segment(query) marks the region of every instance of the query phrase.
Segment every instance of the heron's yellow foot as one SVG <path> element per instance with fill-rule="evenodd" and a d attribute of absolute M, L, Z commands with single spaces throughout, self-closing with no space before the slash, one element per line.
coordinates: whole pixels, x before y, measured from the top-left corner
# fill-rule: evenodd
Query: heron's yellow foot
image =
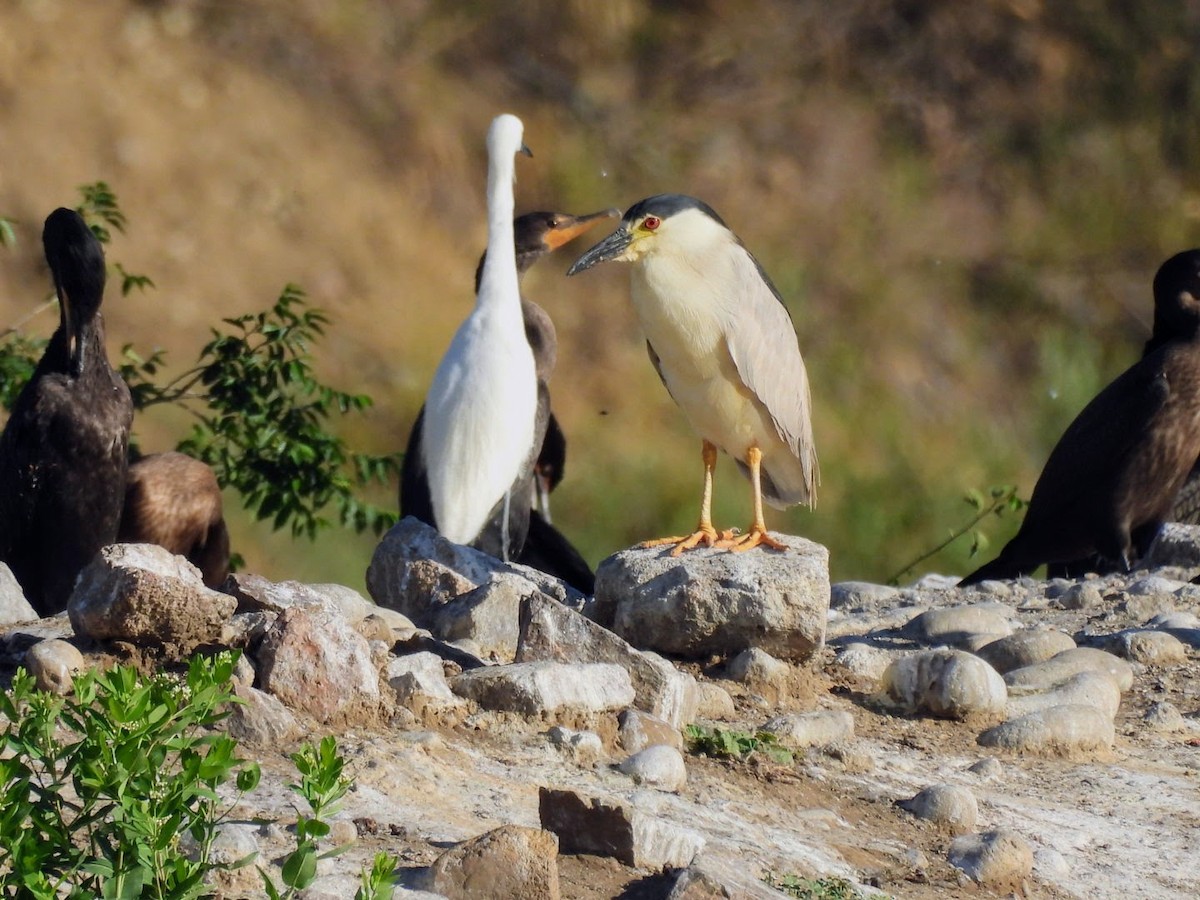
<path fill-rule="evenodd" d="M 671 556 L 677 556 L 686 551 L 701 545 L 709 547 L 721 546 L 725 543 L 734 539 L 737 534 L 736 530 L 718 531 L 710 525 L 701 524 L 696 531 L 689 535 L 660 538 L 639 543 L 639 548 L 649 548 L 674 544 Z"/>
<path fill-rule="evenodd" d="M 772 538 L 763 527 L 752 525 L 747 533 L 739 536 L 728 542 L 723 542 L 718 546 L 725 546 L 732 552 L 743 552 L 759 546 L 763 546 L 780 551 L 785 551 L 789 548 L 783 543 Z"/>

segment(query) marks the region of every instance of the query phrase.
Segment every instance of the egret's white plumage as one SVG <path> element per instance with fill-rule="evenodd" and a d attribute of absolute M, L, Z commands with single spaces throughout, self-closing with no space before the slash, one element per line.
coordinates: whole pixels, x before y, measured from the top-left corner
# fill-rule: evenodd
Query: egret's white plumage
<path fill-rule="evenodd" d="M 468 544 L 478 535 L 496 505 L 504 501 L 531 453 L 537 400 L 537 386 L 533 354 L 526 339 L 522 315 L 513 234 L 515 154 L 523 150 L 523 125 L 517 117 L 505 114 L 494 119 L 488 133 L 488 245 L 475 307 L 459 328 L 440 363 L 426 398 L 422 449 L 429 466 L 430 495 L 439 530 L 453 542 Z M 528 504 L 528 497 L 514 499 Z"/>
<path fill-rule="evenodd" d="M 760 498 L 780 508 L 799 503 L 813 504 L 819 475 L 811 427 L 809 383 L 792 322 L 776 291 L 751 254 L 708 205 L 684 195 L 658 195 L 631 206 L 617 231 L 586 253 L 571 267 L 570 275 L 606 260 L 631 262 L 631 295 L 652 359 L 665 386 L 703 440 L 706 481 L 698 532 L 679 540 L 678 550 L 704 543 L 744 548 L 774 541 L 765 537 Z M 755 520 L 745 540 L 719 534 L 708 521 L 712 471 L 717 448 L 732 456 L 754 484 Z"/>

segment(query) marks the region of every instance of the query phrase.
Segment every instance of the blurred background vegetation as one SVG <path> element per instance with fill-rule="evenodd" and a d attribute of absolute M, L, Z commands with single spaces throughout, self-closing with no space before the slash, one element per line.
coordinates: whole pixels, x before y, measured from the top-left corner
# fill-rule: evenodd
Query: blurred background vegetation
<path fill-rule="evenodd" d="M 401 449 L 437 361 L 472 302 L 473 267 L 485 242 L 483 132 L 498 111 L 520 114 L 535 158 L 518 162 L 517 207 L 587 212 L 665 191 L 692 193 L 711 203 L 754 252 L 788 301 L 810 372 L 823 481 L 816 510 L 769 514 L 769 524 L 828 545 L 833 578 L 885 579 L 975 515 L 964 494 L 1010 483 L 1026 498 L 1051 446 L 1088 398 L 1137 357 L 1151 322 L 1150 278 L 1165 256 L 1200 242 L 1200 66 L 1200 3 L 1174 0 L 1139 5 L 1093 0 L 931 0 L 818 2 L 567 0 L 498 4 L 423 0 L 0 0 L 0 214 L 12 219 L 16 246 L 0 253 L 0 329 L 24 318 L 48 293 L 38 234 L 52 207 L 77 203 L 77 185 L 103 179 L 118 193 L 129 226 L 109 244 L 109 257 L 154 279 L 156 290 L 109 293 L 105 308 L 111 358 L 129 341 L 144 355 L 162 346 L 170 368 L 187 369 L 221 317 L 265 309 L 291 281 L 332 319 L 313 363 L 327 384 L 375 398 L 375 407 L 337 423 L 350 446 L 379 455 Z M 552 396 L 570 442 L 567 477 L 555 495 L 555 520 L 593 562 L 642 538 L 691 528 L 699 495 L 699 444 L 647 363 L 620 266 L 563 279 L 584 241 L 535 267 L 524 287 L 556 319 L 561 347 Z M 265 576 L 361 584 L 375 538 L 329 530 L 313 544 L 250 522 L 227 496 L 236 549 Z M 714 513 L 718 526 L 748 523 L 750 489 L 727 460 L 718 468 Z M 134 423 L 145 452 L 172 447 L 189 426 L 182 415 L 157 406 Z M 908 574 L 967 571 L 970 539 L 961 539 Z M 1019 521 L 1011 513 L 984 525 L 994 553 Z M 45 337 L 56 323 L 52 308 L 21 326 Z M 394 484 L 369 500 L 394 505 Z"/>

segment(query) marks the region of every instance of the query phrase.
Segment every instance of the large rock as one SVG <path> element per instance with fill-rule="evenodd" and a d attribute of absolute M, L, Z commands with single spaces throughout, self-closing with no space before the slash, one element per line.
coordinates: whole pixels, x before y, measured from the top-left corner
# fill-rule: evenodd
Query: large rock
<path fill-rule="evenodd" d="M 548 713 L 588 713 L 618 710 L 631 704 L 634 699 L 634 692 L 628 673 L 621 667 L 611 664 L 567 664 L 542 661 L 482 668 L 463 673 L 453 680 L 452 688 L 456 694 L 474 701 L 485 709 L 515 712 L 530 716 Z"/>
<path fill-rule="evenodd" d="M 372 714 L 378 710 L 381 698 L 379 673 L 373 660 L 368 642 L 341 616 L 322 608 L 294 606 L 283 611 L 267 633 L 258 652 L 258 677 L 260 686 L 291 708 L 305 712 L 324 724 L 352 721 Z"/>
<path fill-rule="evenodd" d="M 949 861 L 976 882 L 998 888 L 1016 888 L 1031 875 L 1033 867 L 1033 851 L 1028 842 L 1013 832 L 1002 830 L 996 830 L 978 834 L 963 835 L 953 841 L 949 853 Z"/>
<path fill-rule="evenodd" d="M 367 589 L 378 606 L 396 610 L 443 640 L 469 639 L 485 653 L 505 662 L 513 659 L 517 645 L 519 604 L 523 597 L 542 594 L 576 608 L 584 608 L 586 598 L 557 579 L 529 567 L 507 564 L 472 548 L 451 543 L 432 528 L 409 516 L 388 531 L 374 553 L 366 577 Z"/>
<path fill-rule="evenodd" d="M 1113 654 L 1095 648 L 1077 647 L 1059 653 L 1047 660 L 1010 671 L 1003 677 L 1011 692 L 1046 690 L 1081 672 L 1087 671 L 1105 673 L 1113 677 L 1122 691 L 1130 690 L 1133 680 L 1133 672 L 1129 663 Z"/>
<path fill-rule="evenodd" d="M 560 893 L 557 863 L 558 838 L 545 830 L 509 824 L 502 826 L 447 850 L 430 866 L 414 879 L 413 887 L 440 895 L 450 900 L 499 900 L 503 898 L 525 898 L 543 900 L 558 900 Z"/>
<path fill-rule="evenodd" d="M 902 635 L 916 641 L 927 644 L 943 644 L 966 649 L 982 645 L 983 641 L 1007 636 L 1012 633 L 1012 627 L 1007 618 L 988 606 L 966 605 L 928 610 L 916 616 L 901 629 Z"/>
<path fill-rule="evenodd" d="M 1008 696 L 1004 680 L 988 663 L 965 651 L 937 649 L 902 657 L 893 662 L 884 673 L 880 686 L 881 698 L 909 712 L 927 711 L 938 717 L 963 718 L 977 714 L 999 714 L 1004 708 Z"/>
<path fill-rule="evenodd" d="M 677 669 L 663 658 L 653 653 L 636 650 L 626 641 L 570 608 L 542 594 L 533 594 L 522 600 L 520 614 L 520 633 L 516 655 L 517 662 L 544 660 L 578 663 L 613 663 L 627 670 L 635 692 L 634 705 L 678 728 L 694 720 L 700 698 L 694 677 Z"/>
<path fill-rule="evenodd" d="M 583 853 L 614 858 L 628 866 L 653 870 L 687 867 L 706 842 L 701 835 L 641 812 L 623 803 L 582 795 L 570 790 L 561 790 L 542 787 L 539 791 L 539 814 L 542 827 L 558 835 L 560 851 L 564 853 Z"/>
<path fill-rule="evenodd" d="M 199 570 L 184 558 L 152 544 L 114 544 L 104 548 L 81 572 L 68 604 L 70 621 L 78 635 L 98 640 L 121 640 L 140 645 L 172 645 L 184 652 L 219 639 L 224 625 L 233 615 L 237 606 L 236 598 L 205 587 Z"/>
<path fill-rule="evenodd" d="M 914 796 L 897 802 L 897 806 L 922 819 L 945 825 L 956 834 L 970 832 L 975 826 L 978 816 L 978 803 L 972 792 L 961 786 L 945 784 L 937 784 L 924 789 Z"/>
<path fill-rule="evenodd" d="M 1075 705 L 1090 706 L 1100 711 L 1112 721 L 1119 708 L 1122 693 L 1115 680 L 1108 674 L 1092 671 L 1084 671 L 1076 674 L 1046 690 L 1031 692 L 1010 691 L 1005 713 L 1007 719 L 1012 719 L 1028 713 L 1053 707 Z"/>
<path fill-rule="evenodd" d="M 1115 735 L 1112 718 L 1093 706 L 1075 705 L 1062 705 L 1034 711 L 1002 723 L 982 733 L 977 740 L 980 745 L 1036 754 L 1072 757 L 1111 749 Z"/>
<path fill-rule="evenodd" d="M 702 548 L 675 557 L 657 548 L 633 548 L 616 554 L 603 561 L 597 571 L 596 602 L 599 609 L 612 609 L 613 630 L 636 647 L 684 657 L 731 656 L 754 646 L 783 659 L 805 661 L 823 646 L 829 600 L 828 551 L 823 546 L 798 537 L 777 535 L 789 548 L 786 552 L 758 549 L 742 553 Z"/>

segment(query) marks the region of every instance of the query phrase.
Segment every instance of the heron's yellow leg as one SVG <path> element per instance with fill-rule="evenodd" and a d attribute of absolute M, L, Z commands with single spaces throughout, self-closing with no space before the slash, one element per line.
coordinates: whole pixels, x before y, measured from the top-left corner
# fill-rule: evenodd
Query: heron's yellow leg
<path fill-rule="evenodd" d="M 699 545 L 714 546 L 733 539 L 736 534 L 732 531 L 718 532 L 711 523 L 711 505 L 713 478 L 717 457 L 717 447 L 705 439 L 702 446 L 702 455 L 704 466 L 704 484 L 699 522 L 695 531 L 689 535 L 662 538 L 643 542 L 640 547 L 645 548 L 675 544 L 672 555 L 676 556 Z"/>
<path fill-rule="evenodd" d="M 762 451 L 756 446 L 752 446 L 747 453 L 747 463 L 749 467 L 753 494 L 753 511 L 754 521 L 746 533 L 730 540 L 723 540 L 719 546 L 728 546 L 732 552 L 741 552 L 761 545 L 782 551 L 788 549 L 786 545 L 769 536 L 764 521 L 761 488 L 761 467 Z"/>

